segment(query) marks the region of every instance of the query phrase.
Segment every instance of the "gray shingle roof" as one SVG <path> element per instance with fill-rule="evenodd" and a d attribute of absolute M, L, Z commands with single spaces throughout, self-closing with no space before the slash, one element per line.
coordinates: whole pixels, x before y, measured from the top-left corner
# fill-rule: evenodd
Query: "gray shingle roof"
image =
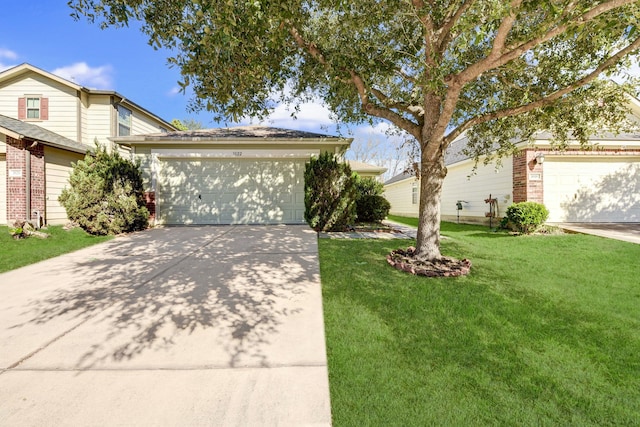
<path fill-rule="evenodd" d="M 141 140 L 180 140 L 203 139 L 257 139 L 261 138 L 266 139 L 343 139 L 339 137 L 303 131 L 261 126 L 241 126 L 237 127 L 204 129 L 180 131 L 172 131 L 164 133 L 157 133 L 142 135 L 135 135 L 131 137 L 123 137 L 113 138 L 114 141 L 122 142 L 130 139 Z"/>
<path fill-rule="evenodd" d="M 37 141 L 44 144 L 67 150 L 81 153 L 85 153 L 91 150 L 91 147 L 79 142 L 74 141 L 70 139 L 48 130 L 36 125 L 2 115 L 0 115 L 0 131 L 4 129 L 27 139 Z"/>
<path fill-rule="evenodd" d="M 384 181 L 384 185 L 387 185 L 402 181 L 409 178 L 415 178 L 415 173 L 407 171 L 406 171 L 394 176 L 385 182 Z"/>

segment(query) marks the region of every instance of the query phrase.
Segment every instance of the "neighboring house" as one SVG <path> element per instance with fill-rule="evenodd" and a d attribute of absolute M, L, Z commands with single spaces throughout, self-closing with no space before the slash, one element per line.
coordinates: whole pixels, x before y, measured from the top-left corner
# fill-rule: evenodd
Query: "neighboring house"
<path fill-rule="evenodd" d="M 358 173 L 359 176 L 365 178 L 371 178 L 375 179 L 379 181 L 382 179 L 382 175 L 387 171 L 387 168 L 358 161 L 350 160 L 346 160 L 352 171 Z"/>
<path fill-rule="evenodd" d="M 459 215 L 460 222 L 487 223 L 491 206 L 484 200 L 495 199 L 495 217 L 503 217 L 508 206 L 513 202 L 533 201 L 545 204 L 550 214 L 547 222 L 640 222 L 640 133 L 614 135 L 605 133 L 591 138 L 593 145 L 591 149 L 583 150 L 576 141 L 563 152 L 552 148 L 549 134 L 539 133 L 533 146 L 523 145 L 518 154 L 502 159 L 502 164 L 497 169 L 495 162 L 484 166 L 481 158 L 477 170 L 473 174 L 474 160 L 461 153 L 467 142 L 466 137 L 453 142 L 446 153 L 445 161 L 448 172 L 443 184 L 441 203 L 442 220 L 456 221 Z M 385 182 L 385 196 L 391 204 L 391 214 L 418 217 L 419 182 L 412 174 L 400 174 Z M 640 103 L 633 98 L 631 105 L 633 115 L 640 119 Z"/>
<path fill-rule="evenodd" d="M 10 224 L 16 219 L 34 218 L 39 215 L 46 224 L 59 224 L 67 221 L 66 212 L 58 202 L 58 197 L 67 183 L 72 163 L 83 158 L 84 154 L 94 146 L 94 141 L 109 146 L 111 137 L 176 130 L 171 124 L 113 91 L 98 90 L 86 88 L 28 64 L 23 64 L 0 72 L 0 224 Z"/>
<path fill-rule="evenodd" d="M 113 138 L 111 140 L 131 150 L 133 156 L 141 162 L 148 207 L 152 215 L 152 224 L 259 224 L 304 223 L 304 176 L 305 164 L 310 158 L 323 152 L 342 154 L 351 143 L 350 139 L 293 130 L 256 126 L 193 130 Z"/>

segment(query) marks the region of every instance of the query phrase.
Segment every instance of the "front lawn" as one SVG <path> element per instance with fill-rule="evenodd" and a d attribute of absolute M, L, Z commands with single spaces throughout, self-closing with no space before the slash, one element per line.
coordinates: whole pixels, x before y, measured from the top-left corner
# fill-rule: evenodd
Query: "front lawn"
<path fill-rule="evenodd" d="M 319 240 L 333 419 L 336 426 L 514 425 L 640 425 L 640 245 L 582 235 L 535 236 L 514 237 L 507 234 L 490 232 L 487 227 L 442 223 L 443 254 L 469 258 L 473 264 L 470 276 L 460 278 L 430 279 L 412 276 L 389 267 L 384 258 L 390 250 L 413 243 L 409 240 Z"/>
<path fill-rule="evenodd" d="M 0 273 L 14 269 L 76 250 L 111 239 L 113 237 L 107 236 L 91 236 L 81 229 L 78 228 L 67 231 L 63 230 L 62 226 L 51 226 L 46 229 L 41 230 L 51 235 L 46 239 L 41 239 L 34 237 L 18 240 L 14 240 L 10 234 L 8 226 L 0 226 Z"/>

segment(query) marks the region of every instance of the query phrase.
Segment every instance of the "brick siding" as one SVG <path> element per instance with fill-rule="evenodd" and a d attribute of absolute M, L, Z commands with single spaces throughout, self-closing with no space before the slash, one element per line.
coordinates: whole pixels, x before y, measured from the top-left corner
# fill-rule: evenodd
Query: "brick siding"
<path fill-rule="evenodd" d="M 43 217 L 45 213 L 46 199 L 44 148 L 40 143 L 31 148 L 32 141 L 15 139 L 7 136 L 6 141 L 7 197 L 7 219 L 10 224 L 17 219 L 30 219 L 35 210 L 40 211 Z M 31 198 L 31 205 L 27 207 L 26 182 L 28 176 L 26 168 L 26 152 L 30 156 Z M 19 176 L 11 176 L 13 171 L 19 171 Z"/>
<path fill-rule="evenodd" d="M 146 206 L 150 214 L 149 218 L 149 222 L 150 224 L 154 224 L 156 213 L 156 207 L 155 192 L 151 191 L 153 192 L 144 192 L 145 196 Z"/>

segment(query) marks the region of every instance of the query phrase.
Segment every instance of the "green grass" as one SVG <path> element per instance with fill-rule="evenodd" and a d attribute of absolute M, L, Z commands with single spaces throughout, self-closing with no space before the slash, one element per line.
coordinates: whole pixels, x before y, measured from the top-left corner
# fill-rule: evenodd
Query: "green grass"
<path fill-rule="evenodd" d="M 332 407 L 335 426 L 513 425 L 640 425 L 640 245 L 583 235 L 519 236 L 489 232 L 487 227 L 442 223 L 443 254 L 469 258 L 473 264 L 470 276 L 459 278 L 428 279 L 399 272 L 387 265 L 384 258 L 391 249 L 408 246 L 414 241 L 338 240 L 319 240 Z"/>
<path fill-rule="evenodd" d="M 78 228 L 67 231 L 63 230 L 61 226 L 50 226 L 45 230 L 41 230 L 51 235 L 46 239 L 41 239 L 34 237 L 18 240 L 14 240 L 10 234 L 8 226 L 0 226 L 0 273 L 31 264 L 85 247 L 111 239 L 111 236 L 91 236 L 84 231 Z"/>

